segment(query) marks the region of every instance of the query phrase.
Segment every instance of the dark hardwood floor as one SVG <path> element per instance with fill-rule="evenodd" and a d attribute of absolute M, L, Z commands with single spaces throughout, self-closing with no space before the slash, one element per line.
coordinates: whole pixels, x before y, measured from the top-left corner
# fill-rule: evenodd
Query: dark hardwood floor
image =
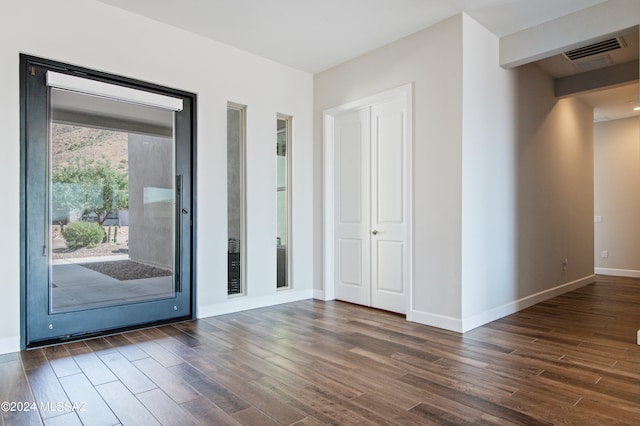
<path fill-rule="evenodd" d="M 189 425 L 262 425 L 373 424 L 377 425 L 540 424 L 640 424 L 640 348 L 635 341 L 640 322 L 640 280 L 598 276 L 598 282 L 461 335 L 408 322 L 403 317 L 339 302 L 305 301 L 0 356 L 0 402 L 11 402 L 16 411 L 3 411 L 0 424 L 93 425 Z"/>

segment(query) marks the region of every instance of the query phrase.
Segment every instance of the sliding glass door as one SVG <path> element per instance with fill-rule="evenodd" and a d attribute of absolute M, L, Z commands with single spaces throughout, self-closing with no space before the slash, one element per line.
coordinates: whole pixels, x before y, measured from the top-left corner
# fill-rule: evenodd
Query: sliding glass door
<path fill-rule="evenodd" d="M 194 97 L 188 94 L 76 69 L 23 56 L 23 128 L 24 176 L 23 233 L 26 346 L 162 321 L 191 317 L 191 228 L 192 124 Z"/>

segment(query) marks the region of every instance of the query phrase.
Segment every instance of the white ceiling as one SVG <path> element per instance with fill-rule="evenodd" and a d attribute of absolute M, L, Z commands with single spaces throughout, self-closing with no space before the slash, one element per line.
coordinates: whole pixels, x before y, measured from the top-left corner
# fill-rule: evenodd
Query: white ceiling
<path fill-rule="evenodd" d="M 179 0 L 98 0 L 103 2 L 189 31 L 200 35 L 311 73 L 316 73 L 416 32 L 461 12 L 465 12 L 498 36 L 512 33 L 606 1 L 602 0 Z"/>
<path fill-rule="evenodd" d="M 310 73 L 317 73 L 411 34 L 464 11 L 499 37 L 608 1 L 604 0 L 179 0 L 97 0 L 102 2 L 200 35 Z M 581 99 L 594 107 L 596 121 L 619 118 L 623 115 L 640 115 L 640 112 L 627 112 L 630 101 L 638 99 L 638 85 L 633 85 L 585 95 Z"/>

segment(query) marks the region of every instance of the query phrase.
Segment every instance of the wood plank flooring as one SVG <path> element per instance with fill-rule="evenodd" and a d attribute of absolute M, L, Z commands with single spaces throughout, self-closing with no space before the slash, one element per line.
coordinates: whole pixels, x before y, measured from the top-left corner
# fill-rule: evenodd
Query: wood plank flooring
<path fill-rule="evenodd" d="M 305 301 L 0 356 L 0 402 L 12 402 L 23 411 L 1 411 L 0 425 L 157 425 L 276 425 L 363 424 L 367 425 L 566 424 L 589 425 L 640 424 L 640 348 L 635 341 L 640 322 L 640 280 L 599 276 L 597 283 L 555 298 L 462 335 L 407 322 L 400 316 L 339 302 Z"/>

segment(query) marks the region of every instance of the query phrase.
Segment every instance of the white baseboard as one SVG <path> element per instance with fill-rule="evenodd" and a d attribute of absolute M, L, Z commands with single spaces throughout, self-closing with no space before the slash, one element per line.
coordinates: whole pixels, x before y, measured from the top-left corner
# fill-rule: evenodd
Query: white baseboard
<path fill-rule="evenodd" d="M 20 339 L 19 335 L 14 337 L 4 338 L 0 339 L 0 355 L 10 353 L 16 352 L 20 351 Z"/>
<path fill-rule="evenodd" d="M 613 268 L 603 268 L 595 267 L 595 273 L 601 275 L 618 276 L 623 277 L 640 278 L 640 271 L 636 270 L 615 269 Z"/>
<path fill-rule="evenodd" d="M 416 310 L 411 310 L 411 321 L 430 326 L 444 329 L 456 332 L 463 333 L 493 321 L 527 308 L 535 304 L 595 282 L 595 275 L 591 275 L 580 279 L 560 285 L 497 307 L 461 320 L 457 318 L 444 316 Z"/>
<path fill-rule="evenodd" d="M 313 289 L 313 298 L 317 300 L 327 301 L 330 300 L 334 300 L 326 298 L 326 294 L 324 290 Z"/>
<path fill-rule="evenodd" d="M 216 304 L 197 307 L 197 318 L 201 318 L 232 313 L 286 303 L 310 299 L 314 297 L 314 290 L 309 289 L 307 290 L 285 290 L 279 291 L 275 294 L 261 297 L 235 297 L 226 301 Z"/>
<path fill-rule="evenodd" d="M 462 322 L 460 319 L 452 317 L 440 315 L 412 309 L 406 319 L 418 323 L 429 326 L 457 332 L 462 332 Z"/>

